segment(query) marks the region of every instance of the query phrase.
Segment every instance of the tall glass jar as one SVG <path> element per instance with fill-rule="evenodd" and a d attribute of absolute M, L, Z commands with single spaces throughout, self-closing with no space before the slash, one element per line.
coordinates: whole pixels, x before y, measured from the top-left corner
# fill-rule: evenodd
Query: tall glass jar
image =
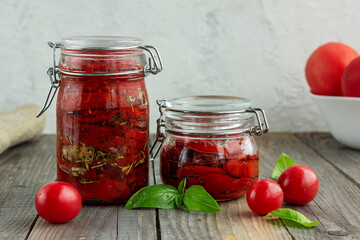
<path fill-rule="evenodd" d="M 141 39 L 122 37 L 74 37 L 65 39 L 61 43 L 51 44 L 54 55 L 56 48 L 60 48 L 61 52 L 59 66 L 55 66 L 55 56 L 54 57 L 54 67 L 50 68 L 48 72 L 54 88 L 59 89 L 57 101 L 57 180 L 71 183 L 78 189 L 84 202 L 91 203 L 124 203 L 138 190 L 148 184 L 148 163 L 149 115 L 148 96 L 144 80 L 145 76 L 151 73 L 155 74 L 162 69 L 160 58 L 155 48 L 148 46 L 143 46 Z M 150 55 L 150 63 L 147 62 L 145 52 Z"/>
<path fill-rule="evenodd" d="M 260 135 L 269 131 L 264 110 L 252 108 L 250 100 L 244 98 L 224 96 L 197 96 L 193 97 L 184 97 L 165 100 L 158 100 L 161 116 L 158 122 L 158 141 L 162 142 L 160 153 L 160 172 L 163 183 L 177 186 L 186 177 L 187 186 L 196 185 L 202 185 L 217 201 L 223 201 L 238 198 L 244 195 L 249 185 L 258 178 L 259 170 L 259 156 L 256 144 L 252 135 L 255 134 Z"/>

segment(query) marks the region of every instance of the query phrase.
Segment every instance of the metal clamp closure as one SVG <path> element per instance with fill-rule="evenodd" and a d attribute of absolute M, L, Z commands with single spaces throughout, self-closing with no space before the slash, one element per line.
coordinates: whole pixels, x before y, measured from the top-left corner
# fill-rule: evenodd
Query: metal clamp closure
<path fill-rule="evenodd" d="M 163 66 L 161 58 L 158 49 L 153 46 L 147 45 L 143 45 L 145 46 L 139 46 L 138 48 L 142 49 L 149 53 L 150 57 L 148 59 L 148 65 L 145 66 L 143 71 L 145 76 L 149 75 L 151 73 L 155 75 L 163 70 Z M 154 53 L 152 52 L 153 50 L 154 52 Z"/>
<path fill-rule="evenodd" d="M 150 161 L 154 161 L 160 149 L 161 149 L 162 143 L 166 136 L 165 133 L 165 118 L 164 114 L 165 108 L 165 104 L 166 100 L 161 99 L 156 101 L 159 107 L 160 116 L 158 120 L 157 121 L 157 130 L 155 142 L 152 145 L 152 146 L 150 150 Z"/>
<path fill-rule="evenodd" d="M 259 136 L 263 134 L 263 133 L 265 134 L 269 132 L 269 127 L 268 123 L 264 110 L 263 110 L 259 108 L 252 108 L 245 111 L 251 113 L 255 114 L 257 121 L 257 125 L 256 125 L 250 129 L 250 133 L 253 134 L 255 134 Z"/>
<path fill-rule="evenodd" d="M 62 43 L 56 43 L 48 42 L 48 44 L 52 49 L 52 53 L 53 67 L 48 68 L 47 73 L 49 77 L 51 85 L 50 89 L 44 104 L 42 108 L 36 116 L 37 118 L 41 116 L 50 106 L 60 85 L 60 81 L 59 70 L 56 64 L 56 49 L 62 47 Z"/>
<path fill-rule="evenodd" d="M 52 49 L 52 56 L 53 66 L 48 69 L 47 72 L 48 75 L 50 79 L 51 85 L 54 87 L 58 87 L 60 83 L 60 79 L 58 66 L 56 63 L 56 49 L 62 47 L 62 45 L 63 44 L 59 43 L 48 42 L 48 44 Z"/>

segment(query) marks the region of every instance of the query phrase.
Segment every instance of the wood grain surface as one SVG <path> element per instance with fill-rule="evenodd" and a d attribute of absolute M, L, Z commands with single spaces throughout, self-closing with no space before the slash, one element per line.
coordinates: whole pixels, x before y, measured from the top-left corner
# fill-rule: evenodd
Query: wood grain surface
<path fill-rule="evenodd" d="M 51 224 L 38 217 L 34 208 L 34 198 L 37 190 L 46 183 L 55 180 L 56 176 L 55 141 L 55 135 L 44 135 L 37 139 L 20 145 L 8 150 L 0 156 L 0 239 L 75 239 L 79 240 L 98 239 L 223 239 L 234 236 L 237 240 L 246 239 L 360 239 L 360 151 L 349 149 L 340 145 L 327 133 L 274 133 L 255 138 L 260 152 L 260 174 L 262 178 L 269 178 L 278 156 L 283 152 L 291 156 L 296 163 L 310 166 L 318 174 L 320 185 L 319 192 L 315 200 L 304 206 L 294 206 L 282 205 L 301 212 L 312 220 L 322 220 L 317 227 L 308 229 L 277 219 L 266 220 L 252 213 L 247 206 L 245 198 L 219 203 L 223 211 L 216 213 L 199 213 L 176 209 L 170 210 L 141 209 L 135 210 L 125 210 L 122 205 L 96 206 L 84 206 L 78 217 L 66 224 Z M 159 158 L 155 160 L 154 168 L 150 164 L 150 184 L 161 183 L 159 172 Z"/>
<path fill-rule="evenodd" d="M 167 210 L 159 209 L 159 218 L 161 234 L 161 239 L 223 239 L 231 237 L 236 237 L 237 240 L 244 239 L 263 239 L 266 235 L 266 239 L 289 239 L 291 238 L 289 234 L 281 221 L 277 219 L 273 220 L 271 224 L 264 222 L 263 218 L 252 213 L 248 207 L 244 197 L 237 200 L 218 203 L 222 210 L 217 213 L 205 213 L 189 212 L 177 209 L 171 210 Z M 156 183 L 158 184 L 162 184 L 159 167 L 159 158 L 156 159 L 155 169 Z"/>
<path fill-rule="evenodd" d="M 346 176 L 360 187 L 360 151 L 346 147 L 337 142 L 329 133 L 298 133 L 294 134 L 303 141 L 307 146 L 311 148 L 325 159 Z"/>
<path fill-rule="evenodd" d="M 29 239 L 35 240 L 42 239 L 72 239 L 89 240 L 96 239 L 100 240 L 104 239 L 108 239 L 112 240 L 117 239 L 156 239 L 156 213 L 155 209 L 142 209 L 133 211 L 125 210 L 122 205 L 104 206 L 84 205 L 79 215 L 73 220 L 65 224 L 55 224 L 49 223 L 39 217 L 36 222 L 34 227 L 29 236 Z M 150 184 L 153 184 L 154 180 L 153 171 L 149 171 L 149 176 Z M 53 161 L 55 161 L 55 155 Z"/>
<path fill-rule="evenodd" d="M 55 153 L 55 136 L 43 136 L 30 142 L 25 143 L 9 149 L 1 155 L 0 160 L 0 239 L 25 239 L 31 230 L 34 223 L 37 218 L 36 211 L 34 205 L 34 200 L 37 190 L 45 183 L 55 180 L 56 166 L 54 161 Z"/>
<path fill-rule="evenodd" d="M 261 173 L 262 177 L 270 177 L 277 158 L 283 152 L 292 157 L 295 163 L 310 166 L 318 175 L 320 187 L 317 197 L 310 203 L 304 206 L 287 206 L 285 203 L 283 207 L 290 207 L 302 213 L 312 220 L 320 220 L 321 222 L 316 228 L 308 229 L 289 227 L 287 228 L 292 237 L 296 239 L 337 239 L 341 238 L 350 239 L 360 239 L 360 190 L 358 186 L 351 181 L 320 155 L 306 144 L 308 143 L 301 140 L 291 133 L 283 133 L 281 134 L 271 134 L 258 137 L 256 140 L 259 146 L 261 162 Z M 360 163 L 360 151 L 358 154 Z"/>

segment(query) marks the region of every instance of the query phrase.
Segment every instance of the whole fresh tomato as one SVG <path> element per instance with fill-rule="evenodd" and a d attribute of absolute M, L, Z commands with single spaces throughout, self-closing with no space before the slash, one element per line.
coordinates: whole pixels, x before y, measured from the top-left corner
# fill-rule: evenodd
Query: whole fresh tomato
<path fill-rule="evenodd" d="M 347 65 L 355 58 L 359 55 L 355 50 L 348 46 L 344 44 L 336 42 L 331 42 L 321 46 L 314 51 L 309 58 L 306 64 L 305 71 L 307 81 L 313 94 L 335 96 L 342 95 L 341 82 L 342 75 Z"/>
<path fill-rule="evenodd" d="M 310 168 L 306 166 L 302 165 L 295 165 L 287 168 L 280 176 L 278 182 L 283 190 L 284 194 L 284 200 L 286 203 L 300 205 L 304 205 L 312 201 L 316 196 L 318 191 L 319 185 L 318 178 L 314 171 Z"/>
<path fill-rule="evenodd" d="M 358 57 L 351 61 L 350 63 L 346 68 L 343 74 L 342 79 L 342 84 L 343 94 L 344 96 L 353 97 L 360 97 L 360 57 Z"/>
<path fill-rule="evenodd" d="M 281 207 L 282 203 L 283 203 L 284 195 L 283 191 L 278 183 L 270 179 L 258 179 L 253 182 L 250 186 L 247 192 L 246 197 L 247 203 L 250 209 L 255 213 L 259 215 L 264 215 Z"/>
<path fill-rule="evenodd" d="M 81 209 L 82 205 L 82 200 L 80 194 L 77 189 L 68 183 L 62 182 L 53 182 L 46 184 L 38 190 L 35 199 L 35 206 L 38 213 L 41 217 L 47 221 L 55 223 L 64 223 L 69 221 L 76 217 L 79 213 Z"/>

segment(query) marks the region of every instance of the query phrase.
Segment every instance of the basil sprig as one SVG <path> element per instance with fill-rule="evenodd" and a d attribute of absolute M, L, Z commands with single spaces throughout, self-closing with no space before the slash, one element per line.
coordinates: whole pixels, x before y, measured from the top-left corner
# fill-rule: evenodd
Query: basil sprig
<path fill-rule="evenodd" d="M 271 177 L 276 181 L 278 181 L 278 179 L 283 171 L 287 168 L 291 166 L 296 165 L 294 161 L 287 155 L 284 153 L 282 153 L 279 157 L 274 168 L 273 172 Z"/>
<path fill-rule="evenodd" d="M 269 213 L 265 216 L 264 217 L 265 219 L 270 216 L 279 217 L 279 218 L 289 220 L 297 223 L 300 224 L 305 227 L 314 227 L 320 223 L 320 221 L 312 221 L 310 220 L 301 213 L 292 209 L 284 208 L 280 208 Z"/>
<path fill-rule="evenodd" d="M 178 207 L 180 209 L 182 209 L 182 205 L 184 205 L 186 210 L 190 211 L 209 212 L 217 212 L 221 210 L 216 201 L 205 190 L 202 186 L 196 185 L 191 186 L 185 190 L 186 182 L 186 178 L 182 180 L 177 189 L 175 187 L 168 185 L 158 185 L 148 186 L 141 189 L 134 194 L 128 201 L 125 206 L 125 209 L 130 209 L 144 207 L 151 208 L 170 209 Z"/>

